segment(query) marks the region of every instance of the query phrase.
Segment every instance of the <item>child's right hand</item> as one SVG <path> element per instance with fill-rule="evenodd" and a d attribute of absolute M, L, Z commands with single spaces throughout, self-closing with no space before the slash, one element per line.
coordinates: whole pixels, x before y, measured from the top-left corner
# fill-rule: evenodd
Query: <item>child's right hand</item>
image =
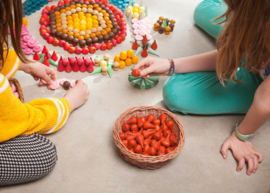
<path fill-rule="evenodd" d="M 71 112 L 77 108 L 78 108 L 84 104 L 85 104 L 89 97 L 90 91 L 87 87 L 87 84 L 85 83 L 81 80 L 77 80 L 76 82 L 76 86 L 71 89 L 67 92 L 66 93 L 64 97 L 69 103 L 71 110 Z"/>
<path fill-rule="evenodd" d="M 160 75 L 164 76 L 168 75 L 170 68 L 170 64 L 169 60 L 165 59 L 159 59 L 155 58 L 147 57 L 137 64 L 134 69 L 136 69 L 140 70 L 140 75 L 144 78 L 148 79 L 150 76 L 151 75 Z"/>

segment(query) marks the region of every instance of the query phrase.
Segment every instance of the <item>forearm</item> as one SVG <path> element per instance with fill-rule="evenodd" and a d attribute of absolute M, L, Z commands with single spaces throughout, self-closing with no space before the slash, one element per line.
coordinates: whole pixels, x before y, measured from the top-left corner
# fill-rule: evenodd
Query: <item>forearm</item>
<path fill-rule="evenodd" d="M 270 97 L 269 99 L 270 93 L 270 89 L 269 87 L 270 83 L 270 79 L 268 78 L 263 82 L 257 90 L 255 94 L 253 102 L 250 108 L 245 117 L 240 125 L 239 124 L 238 130 L 240 133 L 245 135 L 255 133 L 256 129 L 257 130 L 269 119 L 270 115 Z"/>
<path fill-rule="evenodd" d="M 209 52 L 193 56 L 188 57 L 180 58 L 174 60 L 175 64 L 175 73 L 188 73 L 192 72 L 209 71 L 215 71 L 216 69 L 216 64 L 218 53 L 217 49 Z"/>

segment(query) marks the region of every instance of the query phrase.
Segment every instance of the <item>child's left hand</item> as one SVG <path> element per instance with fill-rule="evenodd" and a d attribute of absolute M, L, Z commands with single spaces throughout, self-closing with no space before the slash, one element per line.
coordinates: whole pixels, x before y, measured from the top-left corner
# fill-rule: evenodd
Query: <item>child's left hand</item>
<path fill-rule="evenodd" d="M 55 72 L 50 68 L 38 62 L 34 63 L 30 63 L 26 64 L 22 63 L 19 69 L 33 76 L 34 80 L 39 81 L 39 85 L 44 85 L 44 83 L 40 80 L 43 79 L 48 85 L 48 89 L 50 89 L 49 85 L 53 84 L 52 83 L 52 80 L 55 81 L 57 80 L 57 76 Z"/>
<path fill-rule="evenodd" d="M 223 144 L 221 151 L 222 154 L 224 159 L 226 159 L 228 155 L 227 151 L 228 151 L 230 148 L 233 153 L 233 155 L 238 162 L 238 166 L 236 170 L 238 171 L 238 172 L 242 170 L 246 162 L 248 163 L 248 167 L 247 174 L 250 175 L 256 172 L 258 167 L 258 163 L 262 162 L 263 158 L 262 154 L 258 152 L 254 149 L 253 144 L 250 142 L 243 142 L 238 139 L 234 132 L 231 136 L 227 138 Z"/>

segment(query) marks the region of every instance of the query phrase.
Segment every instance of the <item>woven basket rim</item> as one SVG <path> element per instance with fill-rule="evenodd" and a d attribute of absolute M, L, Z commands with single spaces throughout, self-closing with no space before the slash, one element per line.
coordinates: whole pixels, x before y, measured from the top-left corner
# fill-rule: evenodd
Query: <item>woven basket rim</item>
<path fill-rule="evenodd" d="M 14 83 L 15 86 L 19 95 L 19 99 L 23 104 L 25 102 L 24 97 L 24 95 L 20 84 L 18 80 L 14 78 L 11 78 L 9 81 L 9 83 Z"/>
<path fill-rule="evenodd" d="M 162 108 L 157 107 L 153 106 L 141 106 L 137 107 L 134 107 L 127 110 L 120 115 L 116 121 L 114 126 L 113 129 L 113 137 L 116 145 L 122 154 L 124 154 L 130 158 L 135 159 L 140 162 L 155 163 L 162 162 L 173 159 L 175 157 L 179 154 L 183 147 L 185 142 L 185 134 L 183 126 L 178 118 L 171 112 Z M 123 119 L 129 115 L 137 111 L 147 111 L 149 110 L 153 110 L 167 114 L 168 118 L 172 119 L 173 120 L 175 124 L 174 125 L 178 127 L 179 131 L 179 140 L 178 145 L 174 151 L 164 155 L 160 156 L 147 156 L 140 154 L 134 153 L 128 150 L 123 144 L 119 136 L 120 131 L 119 133 L 118 128 L 120 127 L 121 129 L 121 125 L 119 125 L 122 119 Z"/>

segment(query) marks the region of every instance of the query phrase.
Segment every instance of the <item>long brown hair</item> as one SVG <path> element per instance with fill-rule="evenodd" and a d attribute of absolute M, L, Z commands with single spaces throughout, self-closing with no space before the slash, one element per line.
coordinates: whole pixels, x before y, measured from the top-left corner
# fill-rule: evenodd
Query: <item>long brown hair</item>
<path fill-rule="evenodd" d="M 6 57 L 8 54 L 9 48 L 11 44 L 12 45 L 12 46 L 20 60 L 25 63 L 29 62 L 29 61 L 24 54 L 21 45 L 20 41 L 22 24 L 22 1 L 20 0 L 0 0 L 0 71 L 1 71 L 4 65 L 5 59 L 6 61 L 5 54 L 3 53 L 7 52 Z M 8 29 L 10 26 L 10 35 L 11 43 L 10 45 L 9 41 L 8 34 Z M 15 34 L 13 31 L 13 22 L 14 23 L 15 30 Z"/>
<path fill-rule="evenodd" d="M 216 70 L 220 81 L 224 86 L 224 80 L 232 79 L 238 83 L 240 81 L 235 79 L 235 74 L 243 59 L 247 57 L 246 63 L 242 65 L 248 68 L 252 72 L 257 72 L 260 70 L 265 68 L 270 61 L 270 4 L 270 0 L 224 0 L 228 7 L 226 12 L 215 20 L 221 19 L 225 17 L 225 20 L 219 24 L 224 24 L 225 28 L 221 35 L 218 38 L 216 45 L 219 52 L 218 54 Z"/>

